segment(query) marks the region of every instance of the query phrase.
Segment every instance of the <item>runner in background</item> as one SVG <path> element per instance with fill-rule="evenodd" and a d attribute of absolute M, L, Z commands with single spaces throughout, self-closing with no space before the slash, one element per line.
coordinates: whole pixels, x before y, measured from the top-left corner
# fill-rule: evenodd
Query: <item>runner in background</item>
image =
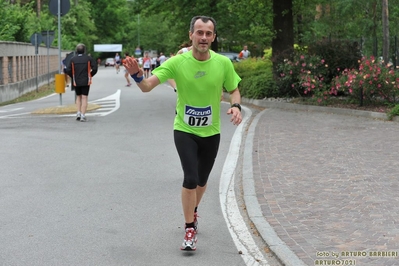
<path fill-rule="evenodd" d="M 115 62 L 116 73 L 118 74 L 120 71 L 121 59 L 119 53 L 116 53 L 114 60 Z"/>
<path fill-rule="evenodd" d="M 130 87 L 131 86 L 130 77 L 130 76 L 127 70 L 125 68 L 124 73 L 124 78 L 126 79 L 127 83 L 126 87 Z M 127 58 L 129 58 L 129 53 L 127 52 L 125 53 L 125 57 L 126 58 L 122 59 L 122 63 L 125 64 Z M 132 58 L 134 58 L 133 55 Z"/>
<path fill-rule="evenodd" d="M 144 78 L 148 78 L 150 75 L 151 63 L 151 59 L 148 54 L 148 52 L 145 52 L 144 56 L 142 60 L 143 60 L 144 77 Z"/>

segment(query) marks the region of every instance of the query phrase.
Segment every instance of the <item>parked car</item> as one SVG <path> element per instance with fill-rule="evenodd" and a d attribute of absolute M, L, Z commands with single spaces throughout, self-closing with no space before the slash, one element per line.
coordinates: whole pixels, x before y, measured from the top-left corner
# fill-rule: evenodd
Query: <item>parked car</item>
<path fill-rule="evenodd" d="M 115 63 L 114 58 L 107 58 L 105 62 L 105 67 L 109 66 L 113 66 L 111 67 L 115 66 Z"/>
<path fill-rule="evenodd" d="M 241 60 L 238 58 L 239 54 L 238 53 L 230 52 L 216 52 L 227 57 L 233 62 L 238 62 Z"/>

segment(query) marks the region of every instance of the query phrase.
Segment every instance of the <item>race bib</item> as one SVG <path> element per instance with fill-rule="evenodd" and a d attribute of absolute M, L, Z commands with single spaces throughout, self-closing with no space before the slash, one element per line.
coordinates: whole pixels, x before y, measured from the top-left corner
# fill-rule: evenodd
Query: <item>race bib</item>
<path fill-rule="evenodd" d="M 185 123 L 193 127 L 205 127 L 211 125 L 212 125 L 212 110 L 211 106 L 203 107 L 195 107 L 186 105 L 185 107 L 184 120 Z"/>

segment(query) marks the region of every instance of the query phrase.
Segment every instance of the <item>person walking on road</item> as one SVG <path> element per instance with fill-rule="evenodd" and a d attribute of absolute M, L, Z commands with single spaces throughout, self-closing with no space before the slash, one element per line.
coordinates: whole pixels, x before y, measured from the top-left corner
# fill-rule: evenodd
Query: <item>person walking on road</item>
<path fill-rule="evenodd" d="M 115 57 L 114 58 L 115 66 L 117 75 L 120 71 L 121 59 L 119 53 L 116 53 Z"/>
<path fill-rule="evenodd" d="M 148 52 L 145 52 L 143 59 L 142 58 L 143 62 L 144 76 L 146 78 L 148 78 L 150 76 L 151 62 L 151 58 L 149 56 Z"/>
<path fill-rule="evenodd" d="M 158 64 L 161 65 L 166 61 L 166 59 L 165 55 L 161 52 L 159 58 L 156 60 L 160 63 Z"/>
<path fill-rule="evenodd" d="M 73 84 L 75 88 L 76 98 L 77 114 L 76 121 L 86 122 L 86 114 L 88 102 L 88 98 L 91 82 L 92 84 L 92 77 L 96 74 L 98 70 L 98 66 L 93 58 L 85 54 L 85 44 L 78 44 L 76 47 L 76 54 L 70 61 L 65 71 L 72 78 Z"/>
<path fill-rule="evenodd" d="M 129 74 L 127 70 L 125 68 L 124 71 L 124 78 L 126 79 L 127 83 L 126 87 L 130 87 L 132 84 L 131 85 Z M 123 65 L 125 63 L 127 58 L 129 58 L 129 53 L 127 52 L 125 53 L 125 57 L 122 61 Z M 133 56 L 132 58 L 135 60 Z"/>
<path fill-rule="evenodd" d="M 226 113 L 231 116 L 231 122 L 235 125 L 239 125 L 242 119 L 240 102 L 241 98 L 238 85 L 241 79 L 235 71 L 233 65 L 229 59 L 210 50 L 211 44 L 216 36 L 216 23 L 213 18 L 205 16 L 194 16 L 190 24 L 189 36 L 193 46 L 191 51 L 170 58 L 153 71 L 153 76 L 147 79 L 143 78 L 143 71 L 134 59 L 127 59 L 124 66 L 135 81 L 138 87 L 144 92 L 148 92 L 158 85 L 165 82 L 169 79 L 174 79 L 178 87 L 176 114 L 174 122 L 174 141 L 181 163 L 184 176 L 181 193 L 182 206 L 185 220 L 185 236 L 180 250 L 192 251 L 196 250 L 198 223 L 198 207 L 205 192 L 209 175 L 213 167 L 220 143 L 220 97 L 223 86 L 230 94 L 231 106 Z"/>

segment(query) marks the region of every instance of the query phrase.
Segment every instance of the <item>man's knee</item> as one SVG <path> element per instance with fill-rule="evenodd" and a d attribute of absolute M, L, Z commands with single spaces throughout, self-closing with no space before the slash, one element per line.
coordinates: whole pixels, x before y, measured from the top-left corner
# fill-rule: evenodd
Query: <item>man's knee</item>
<path fill-rule="evenodd" d="M 195 189 L 197 187 L 198 183 L 193 179 L 184 179 L 183 183 L 183 187 L 187 189 Z"/>

